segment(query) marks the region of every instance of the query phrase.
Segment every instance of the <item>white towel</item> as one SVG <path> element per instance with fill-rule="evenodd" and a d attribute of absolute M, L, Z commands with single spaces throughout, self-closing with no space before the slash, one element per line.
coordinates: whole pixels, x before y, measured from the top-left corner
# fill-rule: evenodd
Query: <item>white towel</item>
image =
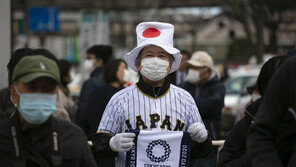
<path fill-rule="evenodd" d="M 129 131 L 136 134 L 135 141 L 134 139 L 135 144 L 131 150 L 126 154 L 126 167 L 190 167 L 190 152 L 191 140 L 189 135 L 187 132 L 177 131 L 170 132 L 158 131 L 143 131 L 131 130 Z"/>

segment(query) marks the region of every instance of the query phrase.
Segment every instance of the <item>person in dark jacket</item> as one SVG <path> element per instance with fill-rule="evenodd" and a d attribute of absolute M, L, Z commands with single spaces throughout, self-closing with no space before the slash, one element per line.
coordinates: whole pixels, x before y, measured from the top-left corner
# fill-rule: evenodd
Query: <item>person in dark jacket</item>
<path fill-rule="evenodd" d="M 181 84 L 181 87 L 188 91 L 193 97 L 195 101 L 200 113 L 204 123 L 211 136 L 213 140 L 220 140 L 220 132 L 221 112 L 224 105 L 225 88 L 218 78 L 213 68 L 213 61 L 211 57 L 206 52 L 198 51 L 193 54 L 191 58 L 188 62 L 189 66 L 189 69 L 187 77 L 187 82 Z M 192 166 L 204 166 L 208 167 L 212 166 L 215 167 L 217 162 L 217 148 L 215 148 L 212 153 L 209 157 L 195 160 Z"/>
<path fill-rule="evenodd" d="M 124 80 L 124 76 L 126 72 L 127 66 L 126 62 L 121 59 L 117 59 L 119 60 L 113 60 L 111 61 L 105 66 L 103 74 L 103 79 L 105 83 L 99 87 L 93 92 L 91 100 L 90 108 L 88 109 L 90 113 L 88 117 L 88 129 L 84 132 L 86 133 L 88 137 L 90 137 L 96 133 L 103 113 L 107 104 L 112 96 L 117 92 L 124 88 L 125 81 Z"/>
<path fill-rule="evenodd" d="M 88 49 L 87 52 L 88 58 L 91 63 L 92 61 L 91 65 L 95 68 L 91 74 L 89 79 L 88 80 L 84 82 L 78 101 L 78 107 L 76 115 L 76 124 L 79 125 L 84 131 L 87 127 L 87 116 L 89 111 L 86 109 L 89 109 L 92 93 L 99 87 L 104 83 L 102 77 L 104 65 L 107 63 L 112 55 L 113 50 L 111 46 L 105 45 L 95 45 Z"/>
<path fill-rule="evenodd" d="M 1 166 L 10 167 L 58 167 L 95 167 L 96 165 L 86 139 L 82 130 L 75 125 L 69 122 L 52 116 L 53 112 L 57 109 L 55 105 L 57 92 L 60 81 L 59 69 L 54 55 L 45 49 L 31 49 L 28 48 L 16 50 L 13 54 L 7 67 L 9 72 L 9 87 L 11 94 L 11 98 L 13 103 L 16 108 L 12 117 L 0 123 L 0 162 Z"/>
<path fill-rule="evenodd" d="M 227 137 L 223 149 L 220 151 L 219 156 L 218 167 L 251 167 L 251 158 L 250 153 L 246 150 L 247 140 L 247 133 L 252 123 L 261 104 L 262 98 L 260 98 L 249 105 L 246 109 L 244 113 L 244 117 L 238 122 L 236 124 L 233 128 L 230 133 Z M 260 73 L 257 80 L 256 86 L 260 94 L 260 95 L 264 97 L 264 93 L 269 82 L 272 77 L 281 64 L 289 57 L 283 56 L 278 56 L 270 59 L 262 66 Z"/>
<path fill-rule="evenodd" d="M 94 93 L 93 92 L 92 101 L 90 107 L 90 113 L 88 119 L 88 125 L 89 129 L 85 132 L 89 138 L 93 136 L 96 132 L 98 127 L 104 111 L 109 101 L 114 94 L 124 88 L 126 71 L 127 67 L 127 65 L 125 61 L 120 59 L 119 60 L 115 60 L 111 61 L 106 65 L 104 69 L 103 78 L 105 83 L 97 89 L 96 89 Z M 104 159 L 99 159 L 99 156 L 95 156 L 98 166 L 103 167 L 110 167 L 115 166 L 115 163 L 114 158 Z"/>
<path fill-rule="evenodd" d="M 247 146 L 248 151 L 251 156 L 252 166 L 257 167 L 277 167 L 292 166 L 293 162 L 295 165 L 295 158 L 296 130 L 296 111 L 295 113 L 296 105 L 296 72 L 295 68 L 296 62 L 296 57 L 290 57 L 285 62 L 278 70 L 271 80 L 267 87 L 263 100 L 253 124 L 250 129 L 248 137 Z"/>

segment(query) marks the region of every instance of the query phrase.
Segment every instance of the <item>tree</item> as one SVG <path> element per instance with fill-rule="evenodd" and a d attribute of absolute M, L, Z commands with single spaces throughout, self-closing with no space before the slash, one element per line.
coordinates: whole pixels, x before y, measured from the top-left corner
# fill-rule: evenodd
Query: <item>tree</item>
<path fill-rule="evenodd" d="M 250 55 L 255 55 L 256 46 L 253 45 L 255 44 L 250 43 L 248 39 L 246 38 L 236 38 L 238 39 L 234 39 L 229 46 L 228 49 L 226 56 L 228 58 L 232 60 L 232 61 L 247 62 Z"/>
<path fill-rule="evenodd" d="M 279 26 L 282 21 L 282 16 L 287 10 L 294 9 L 296 8 L 296 1 L 294 0 L 264 0 L 263 3 L 268 7 L 269 11 L 269 19 L 267 19 L 266 24 L 270 31 L 269 38 L 269 44 L 267 48 L 267 51 L 272 52 L 276 52 L 278 48 L 277 41 L 277 31 Z"/>
<path fill-rule="evenodd" d="M 277 42 L 277 33 L 278 27 L 281 22 L 281 17 L 282 13 L 289 9 L 295 9 L 295 0 L 235 0 L 226 0 L 226 4 L 228 8 L 237 20 L 241 22 L 244 27 L 247 41 L 249 42 L 251 47 L 255 45 L 255 54 L 260 62 L 265 51 L 272 52 L 276 52 L 278 47 Z M 264 38 L 264 29 L 269 30 L 269 44 L 265 49 Z M 254 32 L 251 31 L 254 26 Z"/>

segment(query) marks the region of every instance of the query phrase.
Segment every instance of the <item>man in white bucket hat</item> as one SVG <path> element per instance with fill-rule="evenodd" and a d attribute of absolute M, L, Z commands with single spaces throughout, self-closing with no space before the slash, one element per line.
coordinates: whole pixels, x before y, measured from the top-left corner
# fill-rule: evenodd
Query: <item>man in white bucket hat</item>
<path fill-rule="evenodd" d="M 207 156 L 212 150 L 211 140 L 205 127 L 202 121 L 198 110 L 194 100 L 188 92 L 171 84 L 167 75 L 177 70 L 180 64 L 181 58 L 180 51 L 173 47 L 173 40 L 174 26 L 168 23 L 152 22 L 143 22 L 138 25 L 136 29 L 137 35 L 137 47 L 127 54 L 127 63 L 133 70 L 139 73 L 140 77 L 139 81 L 135 84 L 115 94 L 109 102 L 105 110 L 97 132 L 93 139 L 94 147 L 102 157 L 116 157 L 116 166 L 124 166 L 125 162 L 125 152 L 129 151 L 134 144 L 135 133 L 124 133 L 129 129 L 156 131 L 188 131 L 191 137 L 192 143 L 191 153 L 192 157 L 198 157 Z"/>

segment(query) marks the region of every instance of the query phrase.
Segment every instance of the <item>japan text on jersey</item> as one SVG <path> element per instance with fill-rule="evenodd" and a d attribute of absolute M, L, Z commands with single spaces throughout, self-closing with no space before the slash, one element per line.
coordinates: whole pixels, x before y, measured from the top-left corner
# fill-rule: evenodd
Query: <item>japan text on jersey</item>
<path fill-rule="evenodd" d="M 104 112 L 103 117 L 98 129 L 98 132 L 105 132 L 113 134 L 120 133 L 126 131 L 131 128 L 131 129 L 142 130 L 153 130 L 176 131 L 183 131 L 187 130 L 190 125 L 196 122 L 202 122 L 200 115 L 197 108 L 194 100 L 189 93 L 184 90 L 173 85 L 170 85 L 170 87 L 166 93 L 163 96 L 156 98 L 149 97 L 139 90 L 136 85 L 133 85 L 117 93 L 112 97 L 107 106 Z"/>

